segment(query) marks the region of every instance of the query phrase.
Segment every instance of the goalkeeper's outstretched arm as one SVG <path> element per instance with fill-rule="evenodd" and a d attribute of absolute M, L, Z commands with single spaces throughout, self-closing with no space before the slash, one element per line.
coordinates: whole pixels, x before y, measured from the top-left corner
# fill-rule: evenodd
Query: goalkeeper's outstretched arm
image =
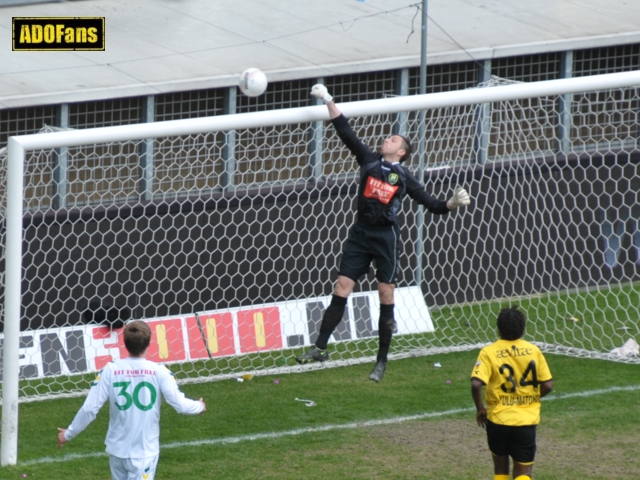
<path fill-rule="evenodd" d="M 460 207 L 469 205 L 472 202 L 468 193 L 465 189 L 461 187 L 457 187 L 454 192 L 453 196 L 447 201 L 447 206 L 449 210 L 453 210 Z"/>
<path fill-rule="evenodd" d="M 326 87 L 321 84 L 315 84 L 310 91 L 311 95 L 321 100 L 327 105 L 330 115 L 331 120 L 340 138 L 356 158 L 359 164 L 362 165 L 369 159 L 375 158 L 371 149 L 360 140 L 350 127 L 347 120 L 334 102 L 332 97 L 328 92 Z"/>
<path fill-rule="evenodd" d="M 322 84 L 317 84 L 312 87 L 311 95 L 323 101 L 327 106 L 332 120 L 338 117 L 342 114 L 336 104 L 334 103 L 333 98 L 328 92 L 327 88 Z"/>

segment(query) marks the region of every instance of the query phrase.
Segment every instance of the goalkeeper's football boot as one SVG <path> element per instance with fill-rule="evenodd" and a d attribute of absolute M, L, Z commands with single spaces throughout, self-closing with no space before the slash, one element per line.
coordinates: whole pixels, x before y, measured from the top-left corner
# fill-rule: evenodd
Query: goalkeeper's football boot
<path fill-rule="evenodd" d="M 305 364 L 315 362 L 322 362 L 327 361 L 329 357 L 327 349 L 323 350 L 318 348 L 314 345 L 306 352 L 296 357 L 296 361 L 300 364 Z"/>
<path fill-rule="evenodd" d="M 383 379 L 386 369 L 387 362 L 383 361 L 378 361 L 371 372 L 369 376 L 369 379 L 378 383 L 379 382 Z"/>

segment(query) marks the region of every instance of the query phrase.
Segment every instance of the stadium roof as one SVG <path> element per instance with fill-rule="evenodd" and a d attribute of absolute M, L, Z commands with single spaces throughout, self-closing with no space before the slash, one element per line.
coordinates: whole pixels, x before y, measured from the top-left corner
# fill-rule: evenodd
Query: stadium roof
<path fill-rule="evenodd" d="M 420 62 L 420 15 L 416 6 L 421 0 L 214 0 L 94 0 L 32 4 L 29 0 L 24 5 L 0 6 L 0 108 L 85 101 L 235 85 L 240 72 L 251 66 L 263 69 L 273 81 L 418 66 Z M 635 43 L 640 43 L 640 3 L 627 0 L 460 0 L 429 0 L 428 63 L 444 63 Z M 12 52 L 12 17 L 77 17 L 98 16 L 106 18 L 106 50 L 102 52 Z"/>

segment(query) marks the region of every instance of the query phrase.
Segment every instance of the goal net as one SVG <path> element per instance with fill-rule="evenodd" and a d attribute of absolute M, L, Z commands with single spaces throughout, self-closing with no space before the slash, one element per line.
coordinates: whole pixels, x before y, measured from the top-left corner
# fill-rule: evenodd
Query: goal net
<path fill-rule="evenodd" d="M 293 357 L 314 342 L 335 282 L 342 248 L 355 217 L 358 166 L 327 121 L 326 107 L 316 107 L 77 131 L 56 132 L 13 138 L 8 159 L 4 151 L 0 170 L 2 269 L 4 368 L 3 388 L 8 388 L 9 366 L 15 366 L 20 402 L 83 394 L 104 364 L 125 355 L 121 325 L 134 318 L 149 322 L 153 335 L 148 358 L 168 365 L 181 382 L 198 382 L 253 374 L 294 371 L 373 361 L 377 350 L 378 298 L 373 273 L 361 279 L 330 345 L 329 363 L 298 367 Z M 388 134 L 404 133 L 418 146 L 424 130 L 423 159 L 414 153 L 409 165 L 432 195 L 447 200 L 458 184 L 469 190 L 473 205 L 446 216 L 433 216 L 406 199 L 401 218 L 403 244 L 395 313 L 398 325 L 391 348 L 391 359 L 476 348 L 496 339 L 495 317 L 501 306 L 518 304 L 529 317 L 525 338 L 552 352 L 636 363 L 640 301 L 640 154 L 638 146 L 640 96 L 638 72 L 597 77 L 526 84 L 497 81 L 473 90 L 341 104 L 360 138 L 375 149 Z"/>

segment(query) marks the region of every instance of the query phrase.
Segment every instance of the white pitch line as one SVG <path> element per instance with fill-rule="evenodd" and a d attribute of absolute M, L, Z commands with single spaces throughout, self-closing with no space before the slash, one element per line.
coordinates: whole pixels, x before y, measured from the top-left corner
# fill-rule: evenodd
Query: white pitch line
<path fill-rule="evenodd" d="M 206 439 L 184 442 L 174 442 L 162 445 L 160 449 L 169 449 L 187 447 L 230 444 L 267 439 L 274 439 L 298 435 L 336 430 L 352 429 L 400 423 L 409 421 L 440 417 L 461 413 L 471 412 L 475 410 L 475 406 L 470 408 L 460 408 L 434 412 L 428 412 L 420 414 L 341 424 L 329 424 L 324 426 L 303 428 L 276 432 L 252 434 L 212 439 Z M 640 385 L 633 385 L 629 386 L 616 387 L 563 394 L 552 394 L 545 398 L 543 402 L 581 397 L 588 397 L 617 392 L 628 392 L 640 390 Z M 60 463 L 72 460 L 107 456 L 106 451 L 86 454 L 69 454 L 59 457 L 47 457 L 19 462 L 23 466 L 52 463 Z"/>

